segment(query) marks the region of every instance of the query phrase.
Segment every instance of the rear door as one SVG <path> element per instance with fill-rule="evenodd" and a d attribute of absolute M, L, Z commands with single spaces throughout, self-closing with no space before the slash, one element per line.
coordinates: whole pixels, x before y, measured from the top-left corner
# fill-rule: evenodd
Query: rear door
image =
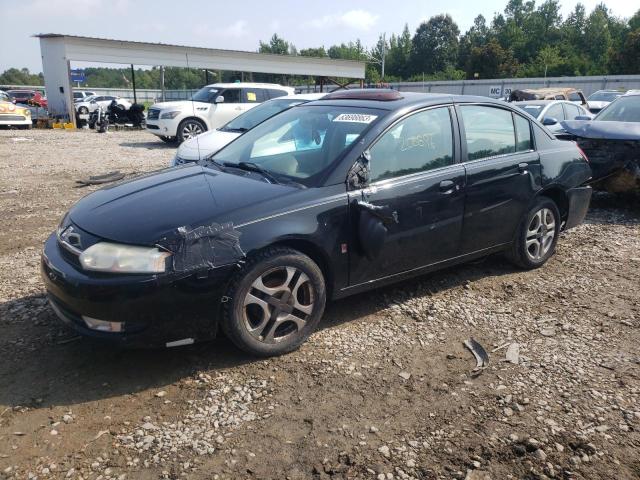
<path fill-rule="evenodd" d="M 350 192 L 349 197 L 354 215 L 352 224 L 353 236 L 361 245 L 371 240 L 363 235 L 360 223 L 363 207 L 357 203 L 362 202 L 386 216 L 384 242 L 372 259 L 353 248 L 350 257 L 350 284 L 355 285 L 417 268 L 450 258 L 458 254 L 463 216 L 465 171 L 463 166 L 455 162 L 458 152 L 456 131 L 451 118 L 455 115 L 452 107 L 442 106 L 410 114 L 397 122 L 378 138 L 369 149 L 370 159 L 370 182 L 367 188 Z"/>
<path fill-rule="evenodd" d="M 264 89 L 252 88 L 243 88 L 242 91 L 241 104 L 241 108 L 243 112 L 248 110 L 252 108 L 265 100 L 266 91 Z"/>
<path fill-rule="evenodd" d="M 495 105 L 457 105 L 461 122 L 463 154 L 467 180 L 464 219 L 462 232 L 461 251 L 465 254 L 487 249 L 510 242 L 541 183 L 540 162 L 532 140 L 530 121 L 523 116 Z"/>

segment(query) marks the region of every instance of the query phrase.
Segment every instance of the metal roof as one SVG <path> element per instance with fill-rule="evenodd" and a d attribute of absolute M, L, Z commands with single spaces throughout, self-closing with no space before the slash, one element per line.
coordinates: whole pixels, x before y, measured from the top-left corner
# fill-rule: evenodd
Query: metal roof
<path fill-rule="evenodd" d="M 269 54 L 253 52 L 167 44 L 80 36 L 54 33 L 43 33 L 34 35 L 42 42 L 63 43 L 67 60 L 76 61 L 145 65 L 157 65 L 216 69 L 236 71 L 352 78 L 364 78 L 365 70 L 365 62 L 348 60 L 288 55 Z"/>

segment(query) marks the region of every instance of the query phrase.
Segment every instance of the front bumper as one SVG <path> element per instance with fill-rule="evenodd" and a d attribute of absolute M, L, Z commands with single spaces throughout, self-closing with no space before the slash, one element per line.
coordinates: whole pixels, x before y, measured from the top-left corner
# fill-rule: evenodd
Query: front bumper
<path fill-rule="evenodd" d="M 584 186 L 571 189 L 569 189 L 567 193 L 569 202 L 569 207 L 564 229 L 567 230 L 579 225 L 583 222 L 588 210 L 592 193 L 592 188 L 589 186 Z"/>
<path fill-rule="evenodd" d="M 27 116 L 22 114 L 12 114 L 10 115 L 0 115 L 0 125 L 6 126 L 21 125 L 28 125 L 32 124 L 32 120 L 31 116 Z"/>
<path fill-rule="evenodd" d="M 146 130 L 150 133 L 159 136 L 175 137 L 177 133 L 177 127 L 179 123 L 179 119 L 155 119 L 151 120 L 147 119 L 146 124 Z"/>
<path fill-rule="evenodd" d="M 169 343 L 189 339 L 196 341 L 210 339 L 216 335 L 222 297 L 235 267 L 218 268 L 210 271 L 205 275 L 192 275 L 178 278 L 172 274 L 160 275 L 137 275 L 97 274 L 84 271 L 73 261 L 72 254 L 58 244 L 56 235 L 52 234 L 46 241 L 41 262 L 41 272 L 48 295 L 56 313 L 64 322 L 83 335 L 134 347 L 148 347 L 165 346 Z M 108 332 L 89 328 L 83 316 L 110 322 L 124 322 L 122 332 Z"/>

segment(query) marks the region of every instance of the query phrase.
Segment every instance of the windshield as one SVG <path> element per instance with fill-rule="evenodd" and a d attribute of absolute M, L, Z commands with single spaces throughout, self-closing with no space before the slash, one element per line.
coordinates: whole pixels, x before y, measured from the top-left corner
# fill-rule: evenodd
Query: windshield
<path fill-rule="evenodd" d="M 313 186 L 317 178 L 324 172 L 360 137 L 363 132 L 382 118 L 388 112 L 374 109 L 340 106 L 301 105 L 285 111 L 268 119 L 245 134 L 214 155 L 213 159 L 216 163 L 229 166 L 237 165 L 243 162 L 250 162 L 277 177 L 290 179 L 308 186 Z"/>
<path fill-rule="evenodd" d="M 194 94 L 191 99 L 193 101 L 203 102 L 208 103 L 212 103 L 219 94 L 221 90 L 216 88 L 208 87 L 204 87 Z"/>
<path fill-rule="evenodd" d="M 537 119 L 539 115 L 543 108 L 543 106 L 539 105 L 516 105 L 518 108 L 524 111 L 529 114 L 533 117 Z"/>
<path fill-rule="evenodd" d="M 244 132 L 250 130 L 267 119 L 291 107 L 307 102 L 307 100 L 297 99 L 286 99 L 270 100 L 255 107 L 244 113 L 225 125 L 219 130 L 228 131 Z"/>
<path fill-rule="evenodd" d="M 596 92 L 588 97 L 588 101 L 595 101 L 612 102 L 623 94 L 619 92 Z"/>
<path fill-rule="evenodd" d="M 636 122 L 640 122 L 640 95 L 635 95 L 631 96 L 621 96 L 595 117 L 595 120 L 604 121 Z"/>

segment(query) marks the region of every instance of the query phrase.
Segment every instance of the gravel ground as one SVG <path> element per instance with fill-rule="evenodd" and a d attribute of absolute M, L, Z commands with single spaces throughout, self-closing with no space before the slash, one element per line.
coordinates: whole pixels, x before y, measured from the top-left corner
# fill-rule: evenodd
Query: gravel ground
<path fill-rule="evenodd" d="M 4 227 L 0 236 L 0 478 L 139 479 L 333 478 L 410 479 L 640 479 L 640 356 L 638 348 L 640 317 L 640 207 L 637 200 L 596 195 L 586 224 L 562 235 L 557 253 L 542 270 L 518 272 L 498 256 L 330 304 L 320 330 L 297 352 L 276 359 L 256 360 L 243 355 L 225 340 L 170 350 L 121 351 L 80 339 L 62 326 L 46 303 L 38 273 L 41 244 L 71 204 L 95 187 L 76 188 L 75 179 L 118 169 L 129 175 L 165 167 L 175 151 L 146 132 L 4 131 L 0 131 L 0 208 Z M 462 342 L 473 336 L 491 353 L 490 366 L 474 373 L 475 360 Z"/>

